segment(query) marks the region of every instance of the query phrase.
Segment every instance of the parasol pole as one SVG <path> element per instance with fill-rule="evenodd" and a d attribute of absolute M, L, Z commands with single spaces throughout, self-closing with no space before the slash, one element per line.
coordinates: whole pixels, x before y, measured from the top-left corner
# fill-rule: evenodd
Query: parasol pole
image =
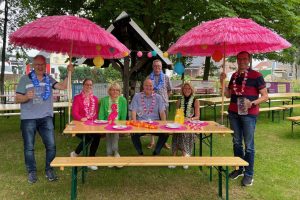
<path fill-rule="evenodd" d="M 222 95 L 221 110 L 221 124 L 224 125 L 224 100 L 225 84 L 225 79 L 223 79 L 221 83 L 222 91 Z M 223 57 L 223 67 L 222 72 L 225 73 L 225 69 L 226 59 L 225 55 L 226 57 L 225 51 L 226 47 L 225 49 L 225 43 L 224 41 Z"/>
<path fill-rule="evenodd" d="M 70 124 L 71 112 L 71 108 L 72 92 L 72 84 L 71 80 L 72 76 L 72 72 L 70 71 L 68 71 L 68 80 L 67 84 L 68 96 L 68 124 Z M 72 39 L 71 44 L 69 56 L 69 64 L 72 64 L 72 57 L 73 45 L 73 41 Z"/>

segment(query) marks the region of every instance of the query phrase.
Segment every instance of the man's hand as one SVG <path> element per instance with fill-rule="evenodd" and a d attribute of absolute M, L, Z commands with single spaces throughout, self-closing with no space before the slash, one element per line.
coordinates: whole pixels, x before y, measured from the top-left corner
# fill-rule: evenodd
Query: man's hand
<path fill-rule="evenodd" d="M 70 63 L 67 67 L 67 71 L 70 71 L 72 74 L 74 70 L 74 66 L 71 64 Z"/>
<path fill-rule="evenodd" d="M 30 91 L 27 91 L 25 95 L 28 99 L 28 100 L 33 99 L 35 95 L 33 90 L 28 90 Z"/>
<path fill-rule="evenodd" d="M 227 75 L 226 77 L 226 73 L 222 72 L 220 75 L 219 80 L 220 78 L 220 82 L 221 82 L 226 79 Z"/>

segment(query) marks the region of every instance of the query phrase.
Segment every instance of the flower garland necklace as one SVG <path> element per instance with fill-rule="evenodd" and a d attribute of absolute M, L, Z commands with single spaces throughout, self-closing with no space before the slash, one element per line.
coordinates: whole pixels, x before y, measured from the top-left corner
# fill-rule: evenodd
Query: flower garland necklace
<path fill-rule="evenodd" d="M 189 98 L 187 105 L 186 110 L 185 116 L 189 117 L 192 113 L 192 106 L 194 99 L 194 95 L 191 95 Z M 183 96 L 181 99 L 181 109 L 184 110 L 185 104 L 185 99 Z"/>
<path fill-rule="evenodd" d="M 158 84 L 156 84 L 154 72 L 153 71 L 150 75 L 150 79 L 151 79 L 153 83 L 153 87 L 155 91 L 157 91 L 161 89 L 164 85 L 164 76 L 163 72 L 160 72 L 158 80 Z"/>
<path fill-rule="evenodd" d="M 233 90 L 236 95 L 241 96 L 243 95 L 246 84 L 246 82 L 248 78 L 248 70 L 245 70 L 247 71 L 241 73 L 235 72 L 233 76 Z M 244 77 L 242 83 L 241 90 L 239 91 L 237 91 L 237 87 L 236 80 L 241 74 L 244 74 Z"/>
<path fill-rule="evenodd" d="M 95 108 L 95 99 L 93 98 L 93 94 L 92 92 L 88 94 L 87 94 L 83 92 L 81 92 L 81 94 L 84 100 L 83 103 L 84 107 L 85 115 L 87 119 L 93 119 L 96 113 Z"/>
<path fill-rule="evenodd" d="M 112 111 L 111 108 L 112 104 L 116 104 L 117 108 L 117 110 L 116 110 L 119 116 L 119 103 L 118 105 L 119 101 L 119 95 L 114 102 L 112 100 L 110 96 L 109 95 L 109 100 L 108 113 L 109 115 Z"/>
<path fill-rule="evenodd" d="M 151 96 L 152 100 L 151 101 L 151 105 L 149 109 L 148 110 L 147 112 L 147 108 L 145 103 L 145 99 L 144 99 L 146 95 L 145 94 L 143 91 L 141 94 L 141 102 L 144 112 L 144 113 L 148 114 L 152 113 L 155 105 L 156 95 L 155 97 L 156 93 L 152 93 Z"/>
<path fill-rule="evenodd" d="M 43 94 L 41 94 L 42 99 L 45 101 L 48 99 L 51 93 L 50 90 L 50 79 L 48 75 L 46 74 L 42 75 L 44 76 L 45 82 L 45 90 Z M 41 87 L 39 83 L 41 82 L 39 81 L 35 72 L 35 70 L 32 70 L 30 74 L 32 81 L 32 83 L 35 89 L 39 88 L 40 87 Z"/>

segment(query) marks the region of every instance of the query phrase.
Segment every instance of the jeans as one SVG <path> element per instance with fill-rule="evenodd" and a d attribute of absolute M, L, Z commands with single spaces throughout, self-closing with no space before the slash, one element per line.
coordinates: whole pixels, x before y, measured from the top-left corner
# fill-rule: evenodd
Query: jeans
<path fill-rule="evenodd" d="M 155 149 L 153 153 L 153 155 L 159 155 L 162 148 L 166 142 L 169 136 L 168 134 L 152 134 L 158 136 L 159 136 Z M 143 155 L 142 146 L 140 138 L 142 136 L 146 134 L 132 134 L 131 137 L 133 143 L 139 155 Z"/>
<path fill-rule="evenodd" d="M 45 118 L 33 119 L 29 119 L 21 120 L 21 128 L 24 145 L 24 151 L 25 163 L 28 173 L 35 171 L 36 171 L 36 164 L 34 152 L 34 148 L 36 131 L 38 131 L 42 139 L 43 144 L 45 145 L 46 151 L 46 160 L 45 169 L 46 171 L 50 169 L 51 169 L 50 164 L 55 157 L 56 153 L 56 148 L 54 134 L 54 130 L 53 121 L 52 117 L 43 117 Z"/>
<path fill-rule="evenodd" d="M 244 175 L 252 177 L 254 174 L 254 159 L 255 155 L 254 136 L 256 125 L 257 118 L 256 116 L 248 115 L 240 115 L 233 113 L 229 113 L 229 115 L 230 125 L 234 132 L 233 135 L 233 144 L 234 156 L 237 156 L 243 159 L 249 163 L 249 166 L 247 166 L 246 165 Z M 245 150 L 243 148 L 243 142 L 244 140 Z M 243 171 L 243 167 L 239 167 L 241 168 L 239 170 Z"/>
<path fill-rule="evenodd" d="M 108 156 L 112 156 L 114 152 L 115 153 L 118 152 L 118 148 L 119 134 L 106 134 L 106 146 L 107 154 Z"/>
<path fill-rule="evenodd" d="M 90 146 L 89 156 L 95 156 L 100 142 L 100 135 L 96 134 L 85 134 L 85 145 L 91 143 Z M 76 154 L 80 154 L 83 149 L 83 141 L 81 141 L 76 148 L 75 152 Z M 76 136 L 82 139 L 83 137 L 84 136 L 80 134 L 80 135 Z"/>

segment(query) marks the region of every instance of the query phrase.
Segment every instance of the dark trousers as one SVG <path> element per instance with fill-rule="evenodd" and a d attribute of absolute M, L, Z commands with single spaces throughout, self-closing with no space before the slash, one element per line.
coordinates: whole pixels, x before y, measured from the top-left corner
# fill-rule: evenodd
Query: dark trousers
<path fill-rule="evenodd" d="M 85 139 L 85 144 L 91 143 L 90 148 L 89 156 L 95 156 L 100 142 L 100 135 L 96 134 L 87 134 L 85 135 L 86 141 Z M 80 154 L 80 153 L 83 149 L 83 141 L 81 141 L 77 147 L 75 151 L 76 154 Z M 78 137 L 82 139 L 83 136 L 81 135 L 77 135 Z"/>
<path fill-rule="evenodd" d="M 155 151 L 154 149 L 153 155 L 159 155 L 162 148 L 166 142 L 169 136 L 168 134 L 151 134 L 154 135 L 159 136 L 158 140 L 156 144 Z M 131 137 L 131 139 L 136 150 L 139 155 L 143 155 L 142 145 L 141 142 L 140 137 L 146 134 L 132 134 Z"/>

